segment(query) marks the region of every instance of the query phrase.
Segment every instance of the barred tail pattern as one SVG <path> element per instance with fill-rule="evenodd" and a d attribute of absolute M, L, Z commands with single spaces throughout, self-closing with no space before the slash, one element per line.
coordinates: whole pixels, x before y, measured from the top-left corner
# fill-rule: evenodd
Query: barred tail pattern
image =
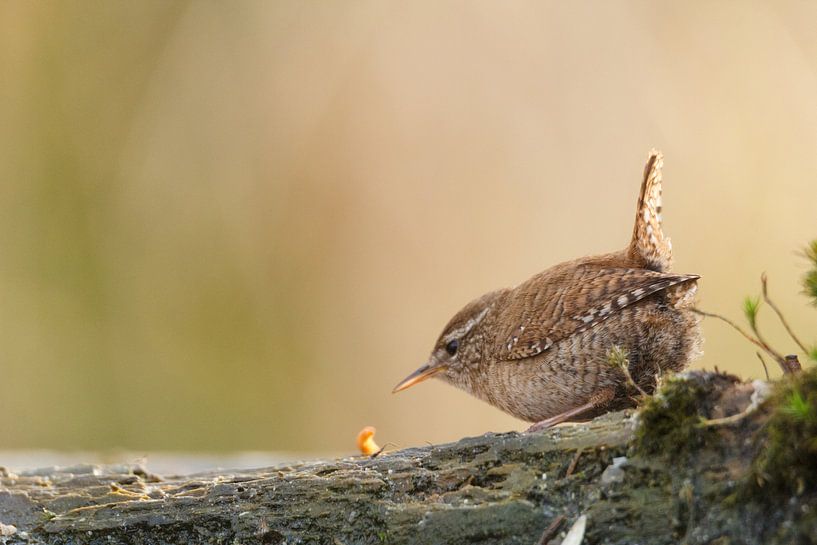
<path fill-rule="evenodd" d="M 672 257 L 671 242 L 664 234 L 662 228 L 662 178 L 663 156 L 658 150 L 652 150 L 649 155 L 645 170 L 639 198 L 632 240 L 629 249 L 630 257 L 643 264 L 645 268 L 659 272 L 666 272 L 670 269 Z"/>

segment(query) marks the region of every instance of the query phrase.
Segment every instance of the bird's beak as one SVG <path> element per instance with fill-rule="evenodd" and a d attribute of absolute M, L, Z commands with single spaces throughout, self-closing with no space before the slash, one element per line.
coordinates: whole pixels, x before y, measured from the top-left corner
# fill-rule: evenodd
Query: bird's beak
<path fill-rule="evenodd" d="M 431 365 L 426 363 L 408 376 L 393 388 L 392 393 L 397 393 L 429 378 L 435 374 L 444 370 L 446 366 L 440 365 Z"/>

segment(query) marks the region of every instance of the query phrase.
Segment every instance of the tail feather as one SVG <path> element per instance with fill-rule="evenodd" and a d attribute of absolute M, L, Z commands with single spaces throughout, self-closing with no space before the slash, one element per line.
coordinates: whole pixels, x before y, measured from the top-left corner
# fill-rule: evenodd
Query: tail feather
<path fill-rule="evenodd" d="M 664 273 L 670 269 L 672 257 L 671 244 L 669 238 L 664 235 L 662 228 L 662 178 L 663 156 L 660 151 L 652 150 L 649 155 L 645 170 L 638 203 L 633 235 L 628 252 L 631 258 L 643 264 L 644 268 Z"/>

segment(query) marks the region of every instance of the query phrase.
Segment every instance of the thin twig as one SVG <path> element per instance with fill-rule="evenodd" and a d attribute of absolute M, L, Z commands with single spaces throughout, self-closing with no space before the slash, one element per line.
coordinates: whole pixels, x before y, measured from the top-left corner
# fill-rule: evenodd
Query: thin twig
<path fill-rule="evenodd" d="M 565 520 L 565 515 L 559 515 L 554 520 L 544 531 L 539 540 L 537 545 L 546 545 L 554 536 L 562 524 Z"/>
<path fill-rule="evenodd" d="M 649 394 L 635 382 L 631 375 L 627 366 L 622 366 L 622 370 L 628 383 L 632 386 L 645 398 L 649 397 Z"/>
<path fill-rule="evenodd" d="M 372 454 L 371 453 L 370 458 L 374 458 L 378 456 L 384 452 L 387 447 L 391 447 L 400 448 L 397 444 L 391 442 L 387 442 L 378 450 Z M 429 445 L 433 446 L 430 442 Z"/>
<path fill-rule="evenodd" d="M 760 332 L 755 319 L 750 325 L 750 327 L 756 338 L 766 349 L 769 353 L 774 355 L 776 359 L 784 370 L 785 372 L 785 360 L 784 356 L 772 348 Z"/>
<path fill-rule="evenodd" d="M 721 418 L 711 419 L 701 418 L 701 421 L 695 427 L 709 427 L 732 424 L 741 421 L 754 411 L 747 410 L 736 414 Z"/>
<path fill-rule="evenodd" d="M 761 275 L 762 295 L 764 300 L 773 310 L 776 314 L 789 335 L 800 348 L 803 352 L 808 353 L 808 350 L 795 334 L 787 321 L 777 306 L 769 297 L 767 291 L 767 277 L 765 272 Z"/>
<path fill-rule="evenodd" d="M 580 457 L 583 452 L 583 448 L 579 448 L 576 452 L 567 469 L 564 477 L 568 477 L 572 475 L 576 468 Z"/>
<path fill-rule="evenodd" d="M 785 361 L 783 357 L 757 338 L 753 337 L 732 321 L 725 317 L 718 314 L 706 312 L 696 308 L 691 308 L 692 311 L 703 316 L 715 318 L 723 321 L 729 325 L 738 332 L 745 338 L 760 348 L 776 361 L 785 371 Z"/>
<path fill-rule="evenodd" d="M 755 412 L 768 396 L 768 394 L 764 394 L 764 389 L 755 387 L 750 399 L 749 405 L 742 411 L 736 414 L 724 417 L 712 419 L 701 417 L 700 421 L 696 424 L 696 427 L 702 428 L 733 424 L 741 421 L 748 416 Z"/>
<path fill-rule="evenodd" d="M 756 354 L 761 363 L 763 367 L 767 382 L 768 380 L 769 382 L 770 378 L 770 377 L 767 366 L 765 361 L 760 353 L 761 352 L 756 352 Z"/>
<path fill-rule="evenodd" d="M 647 393 L 635 382 L 629 370 L 629 363 L 630 352 L 614 344 L 607 354 L 608 362 L 613 365 L 621 369 L 627 383 L 639 392 L 643 398 L 649 397 Z"/>
<path fill-rule="evenodd" d="M 733 424 L 742 420 L 754 412 L 759 404 L 751 403 L 743 411 L 729 416 L 712 419 L 701 417 L 700 422 L 696 424 L 696 427 L 702 428 Z"/>

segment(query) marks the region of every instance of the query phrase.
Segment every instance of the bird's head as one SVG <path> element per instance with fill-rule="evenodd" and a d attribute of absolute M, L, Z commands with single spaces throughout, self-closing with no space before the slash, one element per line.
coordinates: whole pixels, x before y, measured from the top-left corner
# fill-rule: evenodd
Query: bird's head
<path fill-rule="evenodd" d="M 445 327 L 436 342 L 427 362 L 404 379 L 393 390 L 393 394 L 406 389 L 433 376 L 467 389 L 466 385 L 469 381 L 468 372 L 476 367 L 482 360 L 494 337 L 490 332 L 491 328 L 485 326 L 493 321 L 492 313 L 498 300 L 508 290 L 498 290 L 489 293 L 469 303 L 452 318 Z"/>

